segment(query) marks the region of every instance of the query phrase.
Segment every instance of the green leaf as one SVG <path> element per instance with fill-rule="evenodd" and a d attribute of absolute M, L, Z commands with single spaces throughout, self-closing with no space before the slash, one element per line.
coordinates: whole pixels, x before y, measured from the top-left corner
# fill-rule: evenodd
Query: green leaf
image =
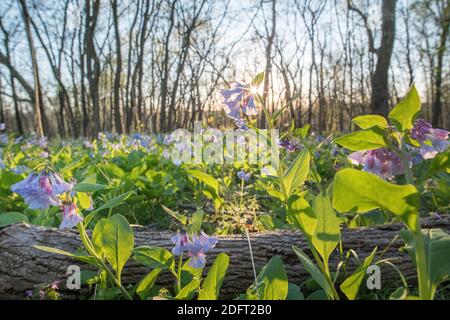
<path fill-rule="evenodd" d="M 392 109 L 388 116 L 390 120 L 399 131 L 405 131 L 411 129 L 414 125 L 414 121 L 416 116 L 420 111 L 421 107 L 421 103 L 420 98 L 415 85 L 413 85 L 405 98 L 398 104 Z"/>
<path fill-rule="evenodd" d="M 81 209 L 85 210 L 90 208 L 91 206 L 91 198 L 87 193 L 81 192 L 77 192 L 76 197 L 78 200 L 78 204 Z"/>
<path fill-rule="evenodd" d="M 171 252 L 164 248 L 159 247 L 147 246 L 141 246 L 134 249 L 134 260 L 143 263 L 143 264 L 153 268 L 167 269 L 168 270 L 175 274 L 175 267 L 174 258 Z"/>
<path fill-rule="evenodd" d="M 197 233 L 201 230 L 202 220 L 203 222 L 204 211 L 202 210 L 197 210 L 192 216 L 190 220 L 190 224 L 192 231 L 192 232 Z"/>
<path fill-rule="evenodd" d="M 163 205 L 161 205 L 161 206 L 167 214 L 168 214 L 181 223 L 182 225 L 186 225 L 187 223 L 187 217 L 176 212 L 175 212 L 168 208 Z"/>
<path fill-rule="evenodd" d="M 259 86 L 264 80 L 265 76 L 265 72 L 261 72 L 257 74 L 253 79 L 251 83 L 251 85 L 255 87 L 259 87 Z"/>
<path fill-rule="evenodd" d="M 310 241 L 312 241 L 312 237 L 317 224 L 316 218 L 309 204 L 305 199 L 294 196 L 290 198 L 287 214 L 287 218 L 288 222 L 294 225 L 297 229 L 301 230 L 304 236 Z"/>
<path fill-rule="evenodd" d="M 257 282 L 258 286 L 255 285 L 255 283 L 249 288 L 248 292 L 248 296 L 257 296 L 261 300 L 285 300 L 287 296 L 288 292 L 288 284 L 287 275 L 283 264 L 279 256 L 273 256 L 270 260 L 263 268 L 259 274 L 257 278 Z"/>
<path fill-rule="evenodd" d="M 348 277 L 340 286 L 341 291 L 344 293 L 349 300 L 355 300 L 357 296 L 360 287 L 366 275 L 367 268 L 371 265 L 377 250 L 376 246 L 371 254 L 367 257 L 365 259 L 363 263 L 359 265 L 359 267 L 355 270 L 353 274 Z"/>
<path fill-rule="evenodd" d="M 288 286 L 288 294 L 286 298 L 286 300 L 304 300 L 304 296 L 300 289 L 300 287 L 295 284 L 291 283 L 289 283 Z"/>
<path fill-rule="evenodd" d="M 140 300 L 145 300 L 150 296 L 151 292 L 152 289 L 157 278 L 161 271 L 162 270 L 157 268 L 155 269 L 154 269 L 143 278 L 138 284 L 136 288 L 136 294 L 142 299 Z"/>
<path fill-rule="evenodd" d="M 21 213 L 17 212 L 7 212 L 5 213 L 1 213 L 0 216 L 0 227 L 3 227 L 12 224 L 23 222 L 29 222 L 28 217 Z"/>
<path fill-rule="evenodd" d="M 426 229 L 421 230 L 424 237 L 426 255 L 429 277 L 431 284 L 432 296 L 433 296 L 438 286 L 442 283 L 450 279 L 450 235 L 446 233 L 441 229 Z M 405 248 L 410 255 L 414 264 L 416 260 L 415 255 L 416 254 L 414 236 L 410 231 L 405 230 L 400 233 L 407 246 Z"/>
<path fill-rule="evenodd" d="M 92 265 L 97 265 L 96 261 L 95 261 L 94 257 L 90 256 L 91 255 L 75 254 L 71 253 L 64 250 L 59 249 L 46 246 L 34 245 L 33 247 L 39 250 L 50 253 L 62 255 L 76 259 L 83 262 L 88 263 Z"/>
<path fill-rule="evenodd" d="M 102 251 L 106 258 L 118 275 L 120 275 L 123 268 L 129 257 L 130 257 L 134 247 L 134 233 L 127 220 L 121 214 L 115 214 L 109 218 L 103 226 L 102 243 Z"/>
<path fill-rule="evenodd" d="M 363 213 L 374 209 L 381 208 L 390 211 L 395 215 L 413 231 L 417 229 L 416 223 L 418 218 L 419 200 L 419 195 L 415 186 L 411 185 L 396 185 L 385 181 L 375 175 L 365 172 L 353 169 L 344 169 L 336 173 L 333 184 L 333 206 L 340 213 L 349 212 Z"/>
<path fill-rule="evenodd" d="M 294 251 L 300 260 L 302 264 L 306 270 L 321 288 L 323 288 L 327 295 L 330 299 L 333 299 L 333 291 L 330 285 L 327 281 L 325 277 L 319 269 L 303 251 L 299 248 L 294 245 L 293 248 Z"/>
<path fill-rule="evenodd" d="M 344 147 L 354 151 L 365 150 L 369 150 L 388 147 L 384 137 L 384 132 L 382 128 L 376 126 L 369 129 L 362 130 L 353 132 L 349 134 L 336 138 L 334 142 Z"/>
<path fill-rule="evenodd" d="M 194 278 L 189 284 L 182 288 L 182 289 L 177 295 L 175 298 L 181 300 L 188 300 L 192 299 L 193 296 L 198 288 L 200 284 L 200 280 L 196 278 Z"/>
<path fill-rule="evenodd" d="M 218 300 L 219 292 L 227 270 L 229 263 L 229 257 L 224 253 L 220 253 L 216 258 L 207 275 L 202 285 L 202 289 L 200 290 L 198 300 Z"/>
<path fill-rule="evenodd" d="M 312 239 L 313 245 L 323 258 L 325 265 L 328 265 L 328 258 L 338 245 L 340 238 L 340 229 L 339 225 L 340 221 L 337 217 L 332 206 L 331 199 L 328 197 L 320 194 L 314 199 L 313 210 L 317 223 Z"/>
<path fill-rule="evenodd" d="M 92 241 L 97 254 L 101 256 L 103 255 L 103 236 L 104 228 L 107 223 L 108 219 L 104 218 L 101 218 L 96 224 L 93 230 L 92 235 Z"/>
<path fill-rule="evenodd" d="M 377 126 L 381 128 L 385 128 L 389 125 L 388 124 L 386 120 L 383 116 L 375 115 L 363 115 L 352 119 L 352 122 L 357 126 L 362 129 L 368 129 Z"/>
<path fill-rule="evenodd" d="M 310 160 L 310 155 L 307 149 L 303 149 L 298 155 L 287 171 L 283 178 L 284 185 L 288 198 L 304 183 L 307 177 L 309 172 Z"/>
<path fill-rule="evenodd" d="M 213 176 L 203 172 L 196 170 L 188 170 L 188 174 L 195 178 L 209 187 L 217 194 L 215 195 L 219 195 L 219 181 L 213 177 Z"/>
<path fill-rule="evenodd" d="M 79 192 L 94 192 L 99 190 L 103 190 L 108 188 L 108 186 L 106 185 L 91 183 L 82 182 L 75 185 L 77 186 L 74 187 L 74 191 Z"/>

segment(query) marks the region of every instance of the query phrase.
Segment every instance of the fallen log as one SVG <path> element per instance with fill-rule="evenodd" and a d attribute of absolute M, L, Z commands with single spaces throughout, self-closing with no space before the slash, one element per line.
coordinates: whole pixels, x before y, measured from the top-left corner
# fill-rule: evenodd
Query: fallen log
<path fill-rule="evenodd" d="M 41 227 L 21 223 L 0 229 L 0 299 L 24 299 L 25 291 L 38 285 L 60 280 L 62 298 L 73 299 L 89 293 L 87 288 L 75 292 L 65 288 L 67 267 L 71 265 L 78 265 L 83 270 L 93 270 L 92 267 L 65 256 L 48 253 L 35 249 L 32 245 L 43 245 L 74 252 L 80 248 L 81 244 L 79 236 L 75 231 Z M 408 255 L 398 250 L 403 246 L 402 240 L 396 237 L 403 226 L 399 223 L 369 228 L 347 229 L 342 230 L 343 250 L 354 249 L 362 260 L 377 246 L 380 253 L 384 249 L 383 259 L 388 258 L 407 276 L 414 276 L 415 270 Z M 272 256 L 279 255 L 284 263 L 290 282 L 300 284 L 309 277 L 292 250 L 293 243 L 308 253 L 308 247 L 302 235 L 294 231 L 273 231 L 275 232 L 257 233 L 250 234 L 255 262 L 258 272 Z M 221 298 L 232 298 L 241 293 L 253 282 L 253 275 L 247 240 L 244 235 L 220 236 L 216 247 L 207 257 L 209 265 L 218 253 L 225 252 L 230 256 L 230 264 L 221 291 Z M 165 247 L 169 249 L 173 247 L 170 239 L 172 234 L 168 232 L 156 232 L 144 227 L 135 228 L 135 246 L 148 245 Z M 131 260 L 124 269 L 123 282 L 134 284 L 149 272 L 149 268 Z M 422 220 L 422 228 L 440 228 L 450 233 L 450 216 L 439 218 L 427 218 Z M 398 281 L 398 275 L 392 268 L 382 267 L 382 285 Z M 171 285 L 174 279 L 168 274 L 163 274 L 159 280 L 160 284 Z M 339 260 L 339 254 L 335 251 L 330 260 L 331 270 L 335 270 Z M 349 266 L 349 272 L 354 268 L 354 264 Z"/>

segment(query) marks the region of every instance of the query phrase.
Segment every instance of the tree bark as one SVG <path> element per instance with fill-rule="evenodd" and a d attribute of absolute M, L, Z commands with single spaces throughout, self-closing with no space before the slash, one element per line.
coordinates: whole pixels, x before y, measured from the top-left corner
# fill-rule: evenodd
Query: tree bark
<path fill-rule="evenodd" d="M 80 248 L 81 244 L 78 234 L 74 231 L 66 231 L 49 228 L 33 226 L 23 223 L 0 229 L 0 299 L 20 299 L 25 297 L 24 292 L 40 284 L 51 283 L 59 279 L 62 298 L 73 299 L 90 292 L 87 288 L 77 291 L 66 290 L 66 270 L 71 265 L 79 265 L 82 271 L 93 268 L 69 257 L 48 253 L 35 249 L 33 245 L 43 245 L 74 252 Z M 399 223 L 369 228 L 347 229 L 342 230 L 343 250 L 352 249 L 356 251 L 360 259 L 366 258 L 376 245 L 379 253 L 385 250 L 382 259 L 388 258 L 407 276 L 415 276 L 415 269 L 407 253 L 398 251 L 403 245 L 402 239 L 396 238 L 403 225 Z M 302 235 L 294 231 L 275 231 L 263 233 L 254 233 L 250 235 L 257 272 L 275 255 L 280 255 L 287 271 L 289 281 L 299 285 L 310 277 L 292 250 L 292 245 L 296 245 L 309 254 L 308 245 Z M 244 235 L 232 235 L 230 236 L 220 236 L 218 244 L 207 256 L 207 270 L 218 253 L 224 252 L 230 256 L 230 264 L 222 288 L 220 298 L 232 298 L 241 293 L 253 282 L 253 275 L 247 240 Z M 170 249 L 173 245 L 170 240 L 172 234 L 168 232 L 157 232 L 145 227 L 136 227 L 135 232 L 135 246 L 147 245 L 164 247 Z M 124 269 L 123 282 L 135 284 L 151 270 L 147 267 L 130 260 Z M 422 220 L 422 228 L 440 228 L 447 232 L 450 232 L 450 216 L 440 218 L 427 218 Z M 393 268 L 381 266 L 382 288 L 399 280 L 397 272 Z M 170 274 L 162 274 L 158 280 L 159 284 L 171 286 L 174 280 Z M 339 254 L 336 250 L 330 260 L 331 271 L 335 271 L 339 260 Z M 347 271 L 351 272 L 355 267 L 355 262 L 350 259 Z"/>

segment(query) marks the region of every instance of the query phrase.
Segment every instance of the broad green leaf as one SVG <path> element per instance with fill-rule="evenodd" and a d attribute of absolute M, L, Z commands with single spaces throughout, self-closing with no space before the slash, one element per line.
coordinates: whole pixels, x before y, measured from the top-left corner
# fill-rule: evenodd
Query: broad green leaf
<path fill-rule="evenodd" d="M 304 300 L 304 296 L 299 286 L 295 284 L 291 283 L 289 283 L 288 286 L 288 296 L 287 294 L 286 300 Z"/>
<path fill-rule="evenodd" d="M 312 237 L 312 242 L 317 251 L 319 252 L 323 259 L 327 266 L 329 257 L 338 245 L 340 238 L 340 229 L 339 225 L 340 221 L 335 214 L 330 198 L 320 194 L 314 199 L 313 210 L 317 223 L 317 224 Z"/>
<path fill-rule="evenodd" d="M 344 169 L 336 173 L 333 184 L 333 205 L 336 210 L 341 213 L 348 212 L 364 213 L 374 209 L 381 208 L 390 211 L 395 215 L 413 231 L 417 229 L 416 223 L 418 218 L 419 200 L 419 195 L 415 186 L 411 185 L 396 185 L 385 181 L 373 174 L 353 169 Z"/>
<path fill-rule="evenodd" d="M 203 172 L 196 170 L 188 170 L 188 174 L 195 178 L 209 187 L 217 194 L 215 195 L 219 195 L 219 181 L 213 177 L 213 176 Z"/>
<path fill-rule="evenodd" d="M 216 258 L 207 275 L 202 285 L 202 289 L 200 290 L 198 300 L 218 300 L 219 292 L 227 270 L 229 263 L 229 257 L 224 253 L 220 253 Z"/>
<path fill-rule="evenodd" d="M 90 208 L 92 203 L 91 202 L 91 198 L 87 193 L 81 192 L 77 192 L 76 197 L 78 200 L 78 204 L 81 209 L 85 210 Z"/>
<path fill-rule="evenodd" d="M 28 217 L 21 213 L 17 212 L 8 212 L 4 213 L 0 213 L 0 227 L 3 227 L 12 224 L 23 222 L 29 222 Z"/>
<path fill-rule="evenodd" d="M 143 278 L 138 284 L 136 288 L 136 293 L 141 299 L 142 300 L 146 300 L 150 295 L 152 289 L 157 278 L 161 271 L 161 269 L 157 268 L 155 269 L 154 269 Z"/>
<path fill-rule="evenodd" d="M 253 79 L 251 83 L 253 87 L 259 87 L 259 86 L 264 80 L 265 76 L 265 72 L 261 72 L 257 74 Z"/>
<path fill-rule="evenodd" d="M 341 291 L 344 293 L 349 300 L 355 300 L 357 296 L 360 287 L 366 275 L 367 268 L 371 265 L 377 250 L 376 246 L 371 254 L 367 257 L 365 259 L 363 263 L 359 265 L 359 266 L 340 286 Z"/>
<path fill-rule="evenodd" d="M 325 291 L 327 296 L 331 299 L 333 299 L 333 291 L 330 285 L 327 281 L 325 277 L 319 269 L 303 251 L 299 248 L 294 245 L 293 248 L 294 251 L 300 260 L 302 264 L 306 270 L 322 289 Z"/>
<path fill-rule="evenodd" d="M 103 218 L 96 223 L 96 224 L 93 230 L 92 235 L 92 242 L 96 251 L 97 254 L 101 256 L 103 255 L 103 242 L 104 228 L 108 220 L 109 219 Z"/>
<path fill-rule="evenodd" d="M 426 229 L 421 230 L 424 237 L 426 255 L 429 277 L 431 284 L 432 293 L 433 297 L 438 286 L 442 283 L 450 279 L 450 235 L 446 233 L 441 229 Z M 406 244 L 405 248 L 411 256 L 411 260 L 415 263 L 416 259 L 415 255 L 416 253 L 414 237 L 410 231 L 405 230 L 400 233 Z"/>
<path fill-rule="evenodd" d="M 386 128 L 388 125 L 387 121 L 383 116 L 375 115 L 363 115 L 352 119 L 352 122 L 360 128 L 363 129 L 368 129 L 377 126 L 381 128 Z"/>
<path fill-rule="evenodd" d="M 174 258 L 171 252 L 164 248 L 158 247 L 146 246 L 142 246 L 134 249 L 134 260 L 143 263 L 143 264 L 153 268 L 167 269 L 168 270 L 175 274 L 174 268 L 175 268 Z"/>
<path fill-rule="evenodd" d="M 82 182 L 77 184 L 76 184 L 74 188 L 74 191 L 79 192 L 94 192 L 100 190 L 106 189 L 109 187 L 106 185 L 91 183 Z"/>
<path fill-rule="evenodd" d="M 121 214 L 112 215 L 103 226 L 102 243 L 102 251 L 106 258 L 118 275 L 120 275 L 123 268 L 129 257 L 130 257 L 134 247 L 134 233 L 127 220 Z"/>
<path fill-rule="evenodd" d="M 176 295 L 175 299 L 182 300 L 188 300 L 192 299 L 193 296 L 198 288 L 200 284 L 200 280 L 196 278 L 194 278 L 189 284 L 182 288 L 182 290 Z"/>
<path fill-rule="evenodd" d="M 304 125 L 302 128 L 300 128 L 295 130 L 295 133 L 299 135 L 300 135 L 301 138 L 305 138 L 307 135 L 311 127 L 311 125 L 309 124 Z"/>
<path fill-rule="evenodd" d="M 421 103 L 420 98 L 415 85 L 413 85 L 407 95 L 400 103 L 396 105 L 388 115 L 389 119 L 399 131 L 403 131 L 411 129 L 414 125 L 414 120 L 416 116 L 420 111 L 421 107 Z"/>
<path fill-rule="evenodd" d="M 311 241 L 317 224 L 317 220 L 309 204 L 305 199 L 294 196 L 290 198 L 287 214 L 287 218 L 288 222 L 292 224 L 303 233 L 304 236 Z"/>
<path fill-rule="evenodd" d="M 258 285 L 256 288 L 254 283 L 248 290 L 249 296 L 255 296 L 262 300 L 285 300 L 287 296 L 288 292 L 288 284 L 287 275 L 283 264 L 279 256 L 273 256 L 270 260 L 263 268 L 257 277 L 257 281 Z"/>
<path fill-rule="evenodd" d="M 365 150 L 369 150 L 381 148 L 384 148 L 388 146 L 385 140 L 384 136 L 384 132 L 382 128 L 376 126 L 369 129 L 362 130 L 353 132 L 335 139 L 334 142 L 344 147 L 354 151 Z"/>
<path fill-rule="evenodd" d="M 310 155 L 307 149 L 303 149 L 298 155 L 285 174 L 283 178 L 284 187 L 285 187 L 288 198 L 304 183 L 307 177 L 309 172 L 310 160 Z"/>
<path fill-rule="evenodd" d="M 202 210 L 197 210 L 192 216 L 190 220 L 190 225 L 192 229 L 192 232 L 197 233 L 201 230 L 202 220 L 203 222 L 204 211 Z"/>
<path fill-rule="evenodd" d="M 187 223 L 187 217 L 176 212 L 175 212 L 168 208 L 163 205 L 161 205 L 161 206 L 167 214 L 168 214 L 181 223 L 182 225 L 186 225 Z"/>

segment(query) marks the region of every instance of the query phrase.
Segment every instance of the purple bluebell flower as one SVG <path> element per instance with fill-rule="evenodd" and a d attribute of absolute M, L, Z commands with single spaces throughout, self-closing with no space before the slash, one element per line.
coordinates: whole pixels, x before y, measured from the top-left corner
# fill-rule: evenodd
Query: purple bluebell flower
<path fill-rule="evenodd" d="M 243 170 L 242 170 L 237 173 L 238 178 L 242 180 L 247 181 L 250 179 L 251 175 L 251 174 L 246 172 Z"/>
<path fill-rule="evenodd" d="M 213 248 L 214 248 L 218 241 L 218 238 L 213 236 L 209 236 L 205 233 L 202 231 L 201 230 L 198 236 L 193 236 L 194 240 L 196 240 L 198 239 L 203 246 L 203 251 L 206 253 L 212 249 Z"/>
<path fill-rule="evenodd" d="M 189 253 L 190 259 L 189 265 L 194 268 L 204 268 L 206 261 L 206 254 L 213 248 L 214 248 L 218 240 L 216 237 L 211 237 L 202 231 L 197 235 L 192 236 L 192 242 L 188 245 L 189 249 Z"/>
<path fill-rule="evenodd" d="M 0 123 L 0 131 L 1 131 L 5 130 L 6 126 L 5 123 Z"/>
<path fill-rule="evenodd" d="M 244 98 L 245 92 L 245 86 L 237 82 L 233 82 L 230 87 L 230 89 L 225 89 L 221 90 L 221 94 L 223 99 L 224 108 L 227 116 L 235 120 L 240 119 L 240 112 L 241 104 Z"/>
<path fill-rule="evenodd" d="M 391 179 L 395 176 L 403 173 L 403 166 L 400 157 L 395 153 L 385 148 L 378 149 L 366 151 L 358 151 L 353 153 L 348 156 L 348 159 L 354 164 L 363 166 L 363 171 L 370 172 L 379 176 L 385 179 Z"/>
<path fill-rule="evenodd" d="M 48 158 L 49 157 L 49 153 L 46 151 L 42 151 L 39 156 L 42 158 Z"/>
<path fill-rule="evenodd" d="M 30 289 L 25 291 L 25 295 L 27 298 L 31 298 L 33 295 L 33 291 Z"/>
<path fill-rule="evenodd" d="M 430 159 L 435 157 L 439 153 L 445 151 L 448 147 L 450 143 L 449 141 L 447 141 L 449 133 L 448 131 L 441 129 L 432 128 L 431 124 L 423 119 L 419 119 L 415 121 L 415 126 L 411 130 L 411 137 L 418 141 L 420 145 L 420 150 L 422 155 L 424 159 Z"/>
<path fill-rule="evenodd" d="M 302 147 L 297 141 L 284 138 L 286 139 L 283 139 L 278 142 L 278 146 L 290 152 L 298 151 L 302 149 Z"/>
<path fill-rule="evenodd" d="M 189 265 L 193 268 L 202 268 L 205 266 L 206 262 L 206 257 L 203 244 L 200 240 L 200 239 L 197 238 L 193 240 L 193 241 L 189 246 L 189 254 L 190 258 Z"/>
<path fill-rule="evenodd" d="M 61 229 L 71 229 L 78 224 L 83 221 L 83 217 L 79 215 L 78 208 L 74 203 L 64 203 L 61 207 L 63 219 L 59 227 Z"/>
<path fill-rule="evenodd" d="M 52 205 L 60 205 L 60 200 L 58 196 L 63 193 L 71 191 L 73 187 L 73 184 L 65 182 L 57 173 L 48 173 L 43 171 L 39 173 L 32 173 L 25 179 L 11 186 L 11 190 L 19 194 L 24 198 L 30 209 L 45 209 Z"/>
<path fill-rule="evenodd" d="M 241 112 L 248 116 L 253 116 L 259 114 L 255 102 L 255 95 L 254 90 L 252 90 L 251 86 L 238 83 L 239 82 L 233 82 L 230 87 L 230 89 L 225 89 L 221 90 L 221 94 L 223 99 L 224 108 L 227 115 L 229 117 L 235 121 L 237 126 L 243 130 L 247 130 L 248 128 L 246 123 L 241 116 Z"/>
<path fill-rule="evenodd" d="M 175 245 L 171 252 L 176 256 L 182 256 L 184 252 L 189 251 L 191 242 L 188 235 L 186 231 L 181 231 L 171 238 L 171 240 Z"/>

